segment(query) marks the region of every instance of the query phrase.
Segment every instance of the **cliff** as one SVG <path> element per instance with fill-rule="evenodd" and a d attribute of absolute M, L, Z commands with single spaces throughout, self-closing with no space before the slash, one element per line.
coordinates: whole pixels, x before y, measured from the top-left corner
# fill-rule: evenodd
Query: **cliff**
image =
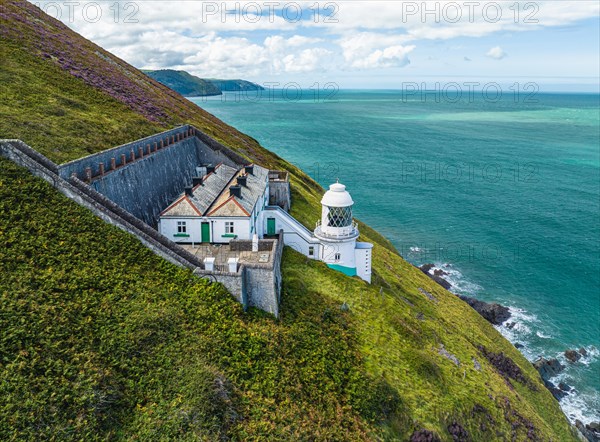
<path fill-rule="evenodd" d="M 172 89 L 183 96 L 190 97 L 221 95 L 223 91 L 254 91 L 265 89 L 254 83 L 244 80 L 203 79 L 192 75 L 184 71 L 179 71 L 166 69 L 153 71 L 149 70 L 142 71 L 155 80 Z"/>
<path fill-rule="evenodd" d="M 221 94 L 221 89 L 211 81 L 194 76 L 184 71 L 168 70 L 159 70 L 153 71 L 147 70 L 143 71 L 145 74 L 182 95 L 188 97 L 209 96 Z"/>
<path fill-rule="evenodd" d="M 153 255 L 133 237 L 110 226 L 5 159 L 0 159 L 0 305 L 0 397 L 0 440 L 132 440 L 476 440 L 576 440 L 554 397 L 546 390 L 535 368 L 480 315 L 400 257 L 387 239 L 360 223 L 361 239 L 374 243 L 373 285 L 350 278 L 286 249 L 283 260 L 283 289 L 280 321 L 255 309 L 245 313 L 221 285 L 207 283 Z M 305 174 L 253 140 L 48 16 L 26 1 L 3 2 L 0 11 L 1 85 L 0 138 L 19 138 L 59 164 L 187 122 L 193 124 L 249 160 L 290 173 L 293 196 L 292 214 L 309 227 L 319 215 L 322 189 Z"/>

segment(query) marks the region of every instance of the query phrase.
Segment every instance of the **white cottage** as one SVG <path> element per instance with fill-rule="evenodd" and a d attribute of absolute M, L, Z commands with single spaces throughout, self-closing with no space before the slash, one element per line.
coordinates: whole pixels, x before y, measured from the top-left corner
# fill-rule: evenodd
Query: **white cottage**
<path fill-rule="evenodd" d="M 207 166 L 198 168 L 198 178 L 194 178 L 193 185 L 187 188 L 181 196 L 160 214 L 159 230 L 162 234 L 178 243 L 227 243 L 233 238 L 250 240 L 255 233 L 262 237 L 263 212 L 269 201 L 269 170 L 256 165 L 251 165 L 238 169 L 224 164 L 220 164 L 215 167 Z"/>
<path fill-rule="evenodd" d="M 321 200 L 322 216 L 314 231 L 308 230 L 280 206 L 269 205 L 270 189 L 270 174 L 274 175 L 280 172 L 270 171 L 257 165 L 250 165 L 239 169 L 223 164 L 198 168 L 198 178 L 194 178 L 193 187 L 188 187 L 182 195 L 160 214 L 159 232 L 178 243 L 192 244 L 207 243 L 227 243 L 235 238 L 246 240 L 283 233 L 284 244 L 312 259 L 323 261 L 331 268 L 350 276 L 357 276 L 370 283 L 371 279 L 371 243 L 357 242 L 359 231 L 352 217 L 353 200 L 343 184 L 338 183 L 332 184 Z"/>

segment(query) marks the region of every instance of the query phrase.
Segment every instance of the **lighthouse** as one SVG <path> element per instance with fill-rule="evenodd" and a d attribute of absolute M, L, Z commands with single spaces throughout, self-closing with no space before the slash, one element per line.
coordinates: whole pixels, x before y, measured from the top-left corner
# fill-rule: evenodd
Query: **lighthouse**
<path fill-rule="evenodd" d="M 356 222 L 352 219 L 352 209 L 354 202 L 345 185 L 337 182 L 331 185 L 321 200 L 322 208 L 321 220 L 317 223 L 314 233 L 322 245 L 319 258 L 331 268 L 339 271 L 349 276 L 357 276 L 370 283 L 371 279 L 371 265 L 372 243 L 356 242 L 359 234 Z"/>

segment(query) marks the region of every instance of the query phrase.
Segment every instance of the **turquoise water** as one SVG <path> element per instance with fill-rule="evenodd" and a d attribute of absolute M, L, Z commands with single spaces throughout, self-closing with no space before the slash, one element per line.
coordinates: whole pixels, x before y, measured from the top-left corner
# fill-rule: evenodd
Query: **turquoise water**
<path fill-rule="evenodd" d="M 337 179 L 346 184 L 355 202 L 355 215 L 388 237 L 406 259 L 416 264 L 432 262 L 448 271 L 455 290 L 512 307 L 514 327 L 502 326 L 498 329 L 512 341 L 525 345 L 522 351 L 530 359 L 561 356 L 565 349 L 584 347 L 591 353 L 578 364 L 570 365 L 557 381 L 563 381 L 577 389 L 560 403 L 568 416 L 586 421 L 600 419 L 600 275 L 600 97 L 596 95 L 537 94 L 535 103 L 515 102 L 512 96 L 493 103 L 475 95 L 474 101 L 436 102 L 434 95 L 404 99 L 399 91 L 340 91 L 333 99 L 316 101 L 311 91 L 305 91 L 301 100 L 288 100 L 279 92 L 258 100 L 236 99 L 237 95 L 194 100 L 200 106 L 260 141 L 263 145 L 306 171 L 324 187 Z"/>

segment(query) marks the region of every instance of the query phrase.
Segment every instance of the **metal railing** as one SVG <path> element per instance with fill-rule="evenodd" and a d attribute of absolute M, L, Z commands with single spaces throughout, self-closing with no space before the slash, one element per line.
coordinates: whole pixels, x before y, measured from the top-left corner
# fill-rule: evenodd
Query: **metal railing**
<path fill-rule="evenodd" d="M 339 239 L 344 239 L 353 237 L 358 235 L 358 226 L 356 222 L 352 221 L 351 225 L 343 227 L 335 227 L 337 233 L 327 232 L 323 231 L 323 227 L 320 219 L 319 221 L 316 222 L 315 235 L 326 238 Z"/>

